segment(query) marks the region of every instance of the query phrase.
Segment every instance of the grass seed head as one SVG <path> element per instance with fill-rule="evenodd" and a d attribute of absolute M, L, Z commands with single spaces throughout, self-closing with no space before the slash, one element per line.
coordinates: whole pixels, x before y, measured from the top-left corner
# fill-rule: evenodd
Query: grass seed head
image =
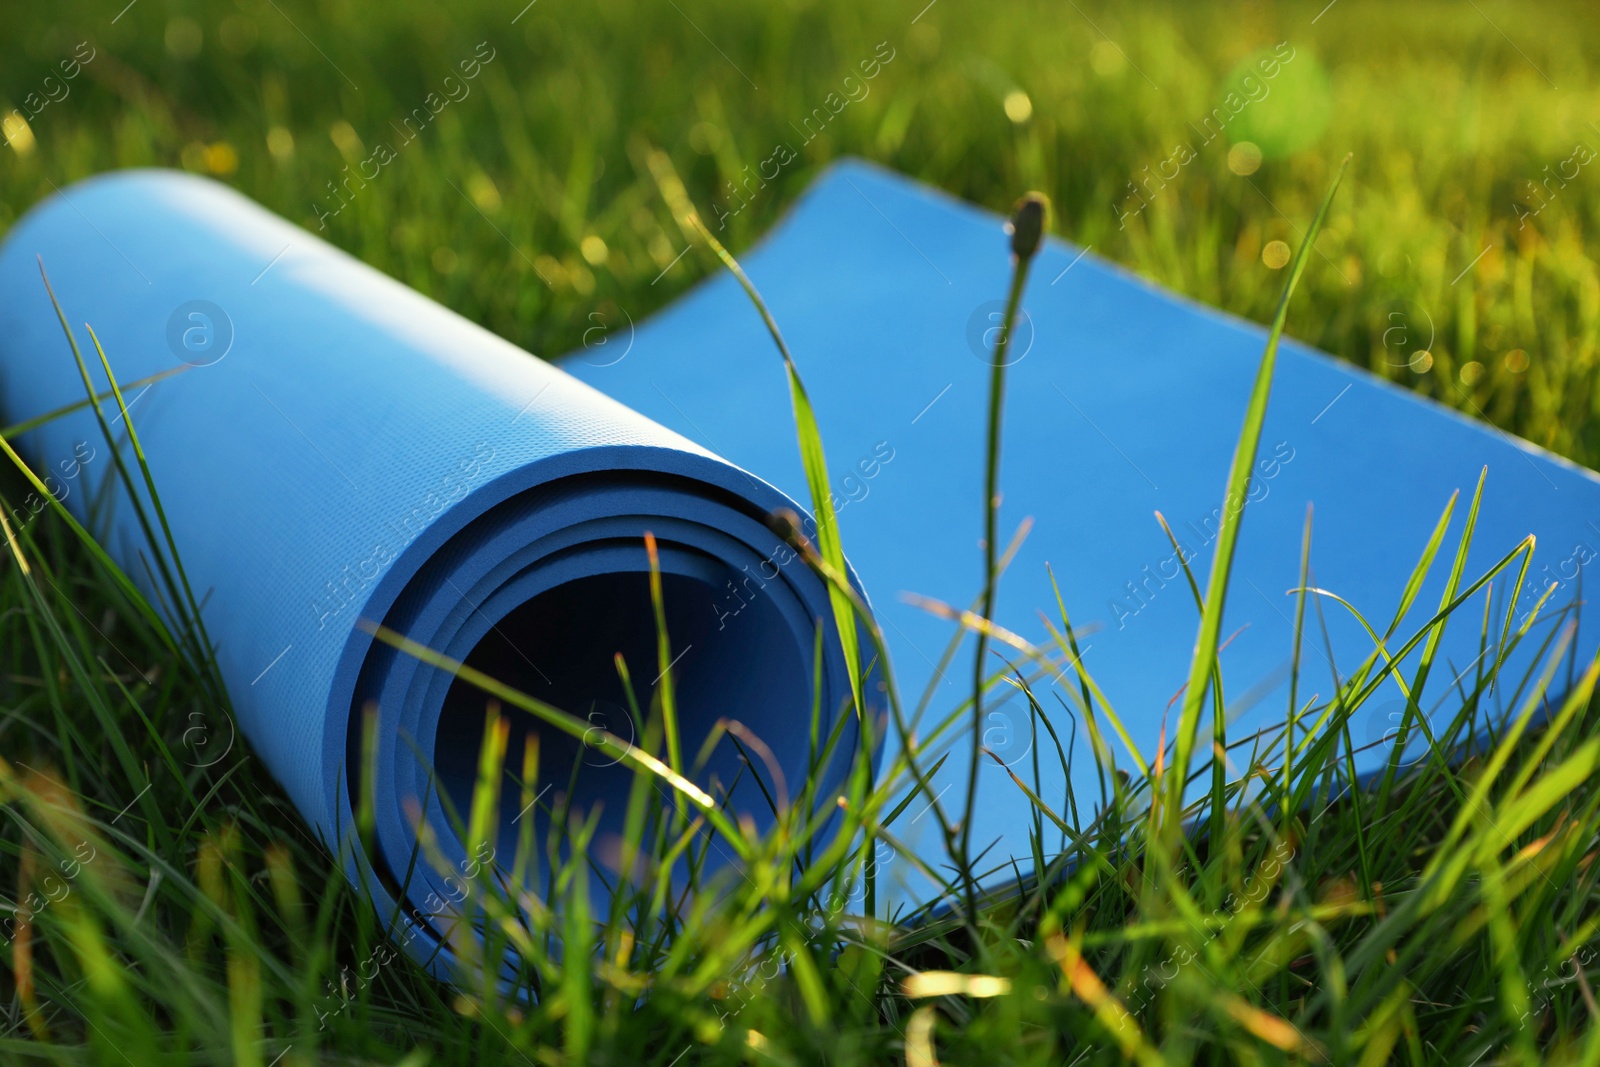
<path fill-rule="evenodd" d="M 1029 260 L 1038 250 L 1047 226 L 1049 201 L 1041 192 L 1029 192 L 1017 201 L 1008 225 L 1011 236 L 1011 251 L 1020 260 Z"/>

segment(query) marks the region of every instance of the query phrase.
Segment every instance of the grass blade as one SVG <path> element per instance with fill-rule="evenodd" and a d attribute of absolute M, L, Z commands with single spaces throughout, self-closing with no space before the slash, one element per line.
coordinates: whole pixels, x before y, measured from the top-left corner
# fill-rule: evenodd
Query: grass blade
<path fill-rule="evenodd" d="M 1299 247 L 1283 289 L 1251 395 L 1227 483 L 1213 562 L 1208 581 L 1205 605 L 1178 724 L 1168 810 L 1172 815 L 1165 826 L 1169 838 L 1177 833 L 1181 799 L 1220 639 L 1226 596 L 1248 488 L 1267 411 L 1279 343 L 1286 324 L 1289 303 L 1349 162 L 1346 157 Z"/>

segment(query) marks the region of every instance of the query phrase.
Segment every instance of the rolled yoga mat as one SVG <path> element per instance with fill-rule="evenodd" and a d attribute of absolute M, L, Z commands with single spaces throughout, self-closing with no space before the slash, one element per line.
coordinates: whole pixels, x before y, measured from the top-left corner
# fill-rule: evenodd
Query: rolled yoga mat
<path fill-rule="evenodd" d="M 1169 293 L 1080 248 L 1050 239 L 1033 264 L 1010 351 L 1002 440 L 1000 529 L 1006 541 L 1026 517 L 1033 528 L 999 586 L 997 622 L 1035 643 L 1051 643 L 1040 613 L 1062 625 L 1047 563 L 1081 639 L 1082 659 L 1151 765 L 1164 728 L 1171 739 L 1199 622 L 1177 555 L 1152 514 L 1166 516 L 1203 588 L 1208 578 L 1229 467 L 1267 331 Z M 935 684 L 923 732 L 971 693 L 971 643 L 944 673 L 936 669 L 954 625 L 901 598 L 906 591 L 967 608 L 981 587 L 983 468 L 992 340 L 1011 273 L 1002 218 L 877 167 L 846 160 L 822 174 L 776 229 L 740 258 L 783 330 L 815 407 L 832 467 L 844 548 L 870 594 L 907 708 Z M 1480 472 L 1489 469 L 1463 587 L 1532 532 L 1538 544 L 1513 618 L 1519 623 L 1553 584 L 1541 620 L 1509 656 L 1499 685 L 1477 697 L 1479 730 L 1516 711 L 1546 641 L 1576 615 L 1575 666 L 1580 674 L 1600 641 L 1594 610 L 1573 611 L 1600 547 L 1600 477 L 1544 450 L 1285 338 L 1233 570 L 1221 654 L 1233 772 L 1278 742 L 1287 719 L 1293 628 L 1306 506 L 1313 504 L 1312 583 L 1345 597 L 1383 632 L 1452 492 L 1462 493 L 1438 558 L 1395 640 L 1409 638 L 1437 609 Z M 788 426 L 783 378 L 771 369 L 765 327 L 732 277 L 717 276 L 643 326 L 564 362 L 577 377 L 793 493 L 805 485 Z M 1069 804 L 1057 745 L 1008 685 L 994 688 L 981 740 L 1005 765 L 983 758 L 971 845 L 996 887 L 1032 870 L 1035 811 L 1009 775 L 1015 771 L 1063 816 L 1087 828 L 1107 786 L 1094 761 L 1075 669 L 1041 678 L 1034 687 L 1067 755 L 1076 806 Z M 1496 658 L 1515 565 L 1492 584 L 1496 621 L 1486 648 L 1479 645 L 1486 591 L 1464 604 L 1448 623 L 1421 705 L 1442 730 Z M 1326 702 L 1375 646 L 1347 609 L 1327 599 L 1308 608 L 1297 700 Z M 1398 684 L 1388 680 L 1350 722 L 1358 779 L 1384 769 L 1406 705 Z M 967 715 L 937 748 L 958 748 L 933 783 L 948 812 L 958 815 L 966 786 Z M 918 798 L 891 830 L 935 866 L 944 852 L 926 801 Z M 886 847 L 879 893 L 913 905 L 930 899 L 932 886 Z M 1405 306 L 1412 347 L 1428 341 L 1428 309 Z M 1411 729 L 1400 757 L 1407 764 L 1429 755 L 1427 736 Z M 1303 298 L 1290 306 L 1289 330 L 1315 331 Z M 1134 768 L 1102 714 L 1098 721 L 1121 768 Z M 1574 675 L 1563 663 L 1548 696 L 1557 701 Z M 1403 661 L 1409 686 L 1421 649 Z M 1310 274 L 1336 269 L 1314 256 Z"/>
<path fill-rule="evenodd" d="M 790 783 L 804 777 L 812 717 L 817 625 L 831 617 L 827 589 L 763 523 L 770 510 L 797 505 L 768 484 L 324 243 L 220 184 L 173 172 L 129 171 L 81 181 L 36 207 L 7 235 L 0 258 L 0 367 L 7 419 L 15 423 L 84 399 L 87 391 L 39 274 L 38 255 L 91 363 L 97 391 L 109 387 L 81 325 L 93 325 L 121 383 L 178 367 L 181 372 L 126 395 L 243 735 L 356 882 L 389 914 L 417 844 L 409 805 L 420 802 L 449 864 L 473 865 L 447 821 L 440 790 L 466 819 L 485 718 L 484 694 L 373 639 L 356 621 L 371 619 L 631 741 L 636 738 L 612 656 L 624 653 L 643 708 L 660 678 L 643 533 L 657 537 L 684 750 L 691 759 L 720 715 L 743 721 L 770 746 Z M 145 540 L 125 497 L 91 507 L 114 474 L 93 412 L 83 410 L 29 431 L 23 442 L 32 465 L 157 603 Z M 607 802 L 597 841 L 619 829 L 633 772 L 610 756 L 549 728 L 540 731 L 542 779 L 564 790 L 574 761 L 584 761 L 575 804 Z M 421 857 L 406 882 L 406 948 L 447 977 L 455 961 L 440 935 L 460 894 L 454 879 Z M 376 853 L 351 846 L 353 801 L 361 782 L 361 710 L 377 708 Z M 823 729 L 850 694 L 845 662 L 831 633 L 820 675 Z M 715 610 L 729 589 L 757 574 L 762 596 L 728 625 Z M 516 779 L 503 783 L 502 863 L 513 856 L 520 797 Z M 698 782 L 733 784 L 741 765 L 725 739 Z M 763 801 L 746 774 L 732 802 L 759 816 Z M 520 775 L 526 717 L 511 735 L 508 775 Z M 112 400 L 105 415 L 122 433 Z"/>
<path fill-rule="evenodd" d="M 782 585 L 749 581 L 774 545 L 753 515 L 784 498 L 744 470 L 806 499 L 782 375 L 761 321 L 731 278 L 718 276 L 635 330 L 625 322 L 562 367 L 621 403 L 605 399 L 209 182 L 136 173 L 76 185 L 23 220 L 0 253 L 0 359 L 8 418 L 21 419 L 83 395 L 31 259 L 42 250 L 72 320 L 94 321 L 124 379 L 174 365 L 165 332 L 174 309 L 200 299 L 226 309 L 238 339 L 224 360 L 155 384 L 133 409 L 197 585 L 214 590 L 205 609 L 246 734 L 313 824 L 326 835 L 348 826 L 348 721 L 357 702 L 401 692 L 402 724 L 445 769 L 474 749 L 476 733 L 439 753 L 435 729 L 452 690 L 440 677 L 351 633 L 351 618 L 366 613 L 459 656 L 496 639 L 477 609 L 503 620 L 565 579 L 564 569 L 502 581 L 521 547 L 583 541 L 581 580 L 618 583 L 599 543 L 616 535 L 617 571 L 637 576 L 639 532 L 681 519 L 683 589 L 667 590 L 702 631 L 749 721 L 777 752 L 799 705 L 794 648 L 825 601 L 793 564 Z M 1206 581 L 1228 467 L 1266 335 L 1261 328 L 1179 298 L 1054 239 L 1034 263 L 1008 377 L 1002 469 L 1002 530 L 1035 523 L 1000 587 L 998 623 L 1038 642 L 1048 638 L 1038 612 L 1059 619 L 1047 562 L 1083 639 L 1084 660 L 1149 762 L 1186 674 L 1198 615 L 1154 510 L 1167 515 L 1200 582 Z M 881 621 L 907 705 L 932 683 L 929 723 L 970 692 L 969 662 L 937 670 L 952 624 L 898 598 L 906 590 L 965 607 L 979 588 L 983 440 L 990 342 L 1009 274 L 1000 218 L 863 163 L 832 166 L 744 262 L 778 318 L 805 378 L 829 450 L 845 547 Z M 1490 469 L 1466 574 L 1471 579 L 1530 532 L 1539 540 L 1517 618 L 1553 583 L 1544 621 L 1509 655 L 1505 677 L 1523 677 L 1573 602 L 1600 539 L 1600 479 L 1573 464 L 1286 339 L 1239 547 L 1221 657 L 1232 741 L 1282 733 L 1305 507 L 1314 502 L 1313 578 L 1385 624 L 1447 500 Z M 982 740 L 1008 767 L 984 762 L 972 842 L 996 887 L 1031 868 L 1034 812 L 1007 772 L 1030 778 L 1063 815 L 1087 826 L 1104 784 L 1088 744 L 1077 673 L 1068 667 L 1035 683 L 1067 759 L 1013 696 L 987 706 Z M 1359 623 L 1327 602 L 1302 651 L 1299 698 L 1326 698 L 1373 647 Z M 1447 628 L 1424 706 L 1441 726 L 1499 647 L 1478 645 L 1482 593 Z M 1358 776 L 1381 770 L 1404 703 L 1392 687 L 1352 722 Z M 1467 508 L 1462 499 L 1435 568 L 1399 632 L 1404 636 L 1434 612 Z M 915 906 L 934 894 L 912 865 L 884 850 L 880 897 Z M 97 432 L 83 416 L 34 434 L 30 455 L 52 462 Z M 896 822 L 895 835 L 937 866 L 943 847 L 920 799 Z M 422 766 L 386 737 L 387 804 L 417 785 Z M 948 806 L 965 791 L 964 759 L 949 759 L 934 785 Z M 1515 710 L 1516 686 L 1482 693 L 1480 724 Z M 106 534 L 125 563 L 142 541 L 122 520 Z M 383 810 L 385 855 L 400 855 L 405 821 Z M 713 589 L 691 569 L 709 557 L 738 580 Z M 1596 625 L 1581 612 L 1574 648 L 1593 650 Z M 503 646 L 492 667 L 529 679 Z M 829 662 L 828 694 L 842 695 L 843 664 Z M 618 621 L 645 616 L 637 589 Z M 537 627 L 542 608 L 529 607 L 516 626 Z M 1493 591 L 1502 612 L 1510 575 Z"/>

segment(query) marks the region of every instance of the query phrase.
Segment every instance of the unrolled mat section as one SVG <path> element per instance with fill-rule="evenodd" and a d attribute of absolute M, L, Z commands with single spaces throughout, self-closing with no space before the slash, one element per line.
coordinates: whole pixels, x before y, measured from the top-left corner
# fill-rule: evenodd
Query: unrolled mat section
<path fill-rule="evenodd" d="M 213 182 L 171 172 L 130 171 L 82 181 L 40 203 L 11 230 L 0 251 L 0 381 L 8 424 L 82 401 L 86 388 L 39 274 L 42 259 L 100 390 L 109 388 L 82 324 L 93 324 L 120 382 L 133 383 L 125 397 L 211 640 L 239 729 L 350 877 L 413 925 L 402 941 L 445 974 L 456 964 L 443 938 L 456 865 L 469 864 L 448 812 L 468 812 L 485 722 L 486 695 L 370 636 L 376 622 L 631 742 L 640 736 L 615 663 L 620 653 L 643 708 L 661 681 L 644 534 L 656 538 L 684 751 L 693 754 L 722 718 L 738 720 L 765 743 L 791 787 L 805 781 L 815 705 L 825 731 L 848 704 L 850 685 L 824 584 L 765 525 L 771 511 L 797 505 L 769 485 Z M 84 409 L 49 421 L 21 439 L 30 463 L 164 613 L 172 608 L 94 412 Z M 500 824 L 504 836 L 529 817 L 541 828 L 554 796 L 521 808 L 522 737 L 539 729 L 541 783 L 563 791 L 577 766 L 576 805 L 605 804 L 596 842 L 616 837 L 633 774 L 611 754 L 508 708 L 513 721 Z M 746 766 L 726 739 L 694 780 L 755 815 L 765 806 Z M 355 799 L 370 787 L 377 817 L 371 855 L 353 842 Z M 376 712 L 374 779 L 361 777 L 366 709 Z M 446 862 L 418 858 L 418 820 L 425 820 Z M 124 415 L 109 401 L 102 412 L 130 465 Z M 225 708 L 207 708 L 208 736 L 226 738 Z M 220 741 L 189 762 L 215 764 Z M 819 625 L 824 628 L 822 670 L 815 663 Z"/>

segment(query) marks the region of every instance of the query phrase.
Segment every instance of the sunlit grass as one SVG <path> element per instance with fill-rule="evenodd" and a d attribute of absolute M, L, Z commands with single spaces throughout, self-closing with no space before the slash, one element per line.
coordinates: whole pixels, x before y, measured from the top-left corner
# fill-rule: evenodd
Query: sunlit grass
<path fill-rule="evenodd" d="M 513 856 L 487 854 L 508 763 L 525 803 L 567 772 L 506 748 L 506 715 L 584 726 L 484 677 L 488 722 L 479 787 L 453 829 L 472 857 L 448 940 L 478 979 L 443 986 L 394 947 L 390 923 L 340 874 L 339 843 L 316 840 L 235 735 L 197 626 L 173 632 L 61 512 L 5 532 L 8 560 L 0 570 L 0 840 L 2 1059 L 7 1062 L 588 1064 L 795 1063 L 1594 1063 L 1599 1055 L 1594 844 L 1600 825 L 1593 650 L 1572 648 L 1562 620 L 1487 611 L 1488 584 L 1516 590 L 1525 575 L 1526 543 L 1474 574 L 1449 521 L 1476 513 L 1477 496 L 1447 502 L 1393 619 L 1368 620 L 1384 644 L 1334 692 L 1292 708 L 1293 728 L 1223 737 L 1232 767 L 1205 760 L 1204 709 L 1223 696 L 1210 670 L 1227 568 L 1193 590 L 1202 640 L 1186 703 L 1162 746 L 1122 733 L 1112 692 L 1081 671 L 1080 711 L 1110 791 L 1055 807 L 1021 774 L 1011 781 L 1035 801 L 1036 875 L 980 906 L 959 846 L 960 812 L 938 811 L 950 855 L 923 873 L 950 890 L 940 909 L 909 917 L 875 906 L 868 879 L 943 746 L 965 760 L 973 704 L 930 708 L 912 740 L 918 694 L 894 694 L 885 724 L 906 751 L 875 769 L 858 749 L 821 737 L 812 762 L 847 766 L 839 793 L 770 780 L 764 833 L 697 781 L 698 757 L 673 745 L 669 634 L 655 663 L 625 666 L 670 681 L 642 708 L 637 742 L 603 739 L 637 770 L 621 845 L 591 849 L 594 821 L 554 793 L 546 841 L 525 821 Z M 793 10 L 685 7 L 732 58 L 725 65 L 675 10 L 542 3 L 511 26 L 518 5 L 423 12 L 285 6 L 327 59 L 271 8 L 189 16 L 133 8 L 61 100 L 32 120 L 30 149 L 0 170 L 0 197 L 12 212 L 69 178 L 111 165 L 159 162 L 213 171 L 315 229 L 309 203 L 482 39 L 497 47 L 473 86 L 329 223 L 329 238 L 544 355 L 577 343 L 593 309 L 657 306 L 716 260 L 682 257 L 687 202 L 712 221 L 734 181 L 884 39 L 896 55 L 781 175 L 711 235 L 736 250 L 767 226 L 826 157 L 859 151 L 1000 208 L 1030 185 L 1049 191 L 1067 235 L 1200 298 L 1260 317 L 1427 392 L 1593 463 L 1597 285 L 1581 236 L 1600 202 L 1585 173 L 1519 232 L 1514 177 L 1567 158 L 1594 90 L 1582 45 L 1597 31 L 1559 7 L 1515 24 L 1511 8 L 1485 7 L 1527 50 L 1522 57 L 1470 10 L 1441 5 L 1395 11 L 1345 0 L 1310 26 L 1320 4 L 1223 19 L 1207 9 L 1090 9 L 1105 38 L 1077 17 L 940 4 L 925 14 L 797 5 Z M 1120 229 L 1116 195 L 1212 105 L 1229 70 L 1284 39 L 1327 69 L 1326 130 L 1285 159 L 1209 148 Z M 1499 648 L 1534 642 L 1539 666 L 1530 677 L 1396 675 L 1386 656 L 1430 649 L 1445 621 Z M 1396 679 L 1409 688 L 1408 717 L 1381 778 L 1351 791 L 1352 723 Z M 1018 663 L 977 674 L 1034 702 L 1027 662 L 1076 662 L 1076 634 L 1060 604 L 1049 648 L 1020 647 L 972 614 L 949 613 Z M 149 549 L 180 616 L 191 601 L 159 510 L 160 475 L 133 449 L 116 473 L 145 507 Z M 837 544 L 813 545 L 775 518 L 858 627 L 862 657 L 888 676 L 880 636 L 842 575 Z M 0 75 L 15 98 L 77 41 L 20 20 L 30 56 Z M 802 384 L 806 357 L 785 352 L 803 457 L 822 463 Z M 1450 574 L 1437 615 L 1415 632 L 1399 629 L 1426 573 Z M 666 147 L 684 178 L 683 203 L 660 207 L 649 144 Z M 1240 440 L 1244 471 L 1271 392 L 1267 361 Z M 1345 149 L 1358 154 L 1337 200 L 1323 201 Z M 1417 759 L 1415 712 L 1443 704 Z M 1300 252 L 1273 270 L 1261 258 L 1274 239 Z M 449 867 L 425 834 L 417 862 Z"/>
<path fill-rule="evenodd" d="M 1355 153 L 1345 192 L 1327 220 L 1295 335 L 1584 463 L 1600 462 L 1600 281 L 1586 237 L 1600 220 L 1600 170 L 1573 159 L 1578 144 L 1600 151 L 1600 93 L 1594 64 L 1600 29 L 1583 3 L 1421 2 L 1268 3 L 1240 9 L 1147 0 L 1134 5 L 936 3 L 854 9 L 835 1 L 752 6 L 720 0 L 685 6 L 542 0 L 530 8 L 469 0 L 444 12 L 401 5 L 228 5 L 195 13 L 138 5 L 115 24 L 90 0 L 68 0 L 45 11 L 8 14 L 0 105 L 20 108 L 87 38 L 99 52 L 31 122 L 30 151 L 0 150 L 0 227 L 66 181 L 111 167 L 164 164 L 216 175 L 309 229 L 343 200 L 322 236 L 545 357 L 576 349 L 598 322 L 623 330 L 707 271 L 659 206 L 645 160 L 651 144 L 667 150 L 720 240 L 737 253 L 768 228 L 824 163 L 844 153 L 863 155 L 1003 212 L 1021 188 L 1050 195 L 1062 235 L 1207 303 L 1268 321 L 1282 280 L 1262 257 L 1274 240 L 1294 247 L 1339 159 Z M 1255 59 L 1284 44 L 1291 57 L 1219 137 L 1203 125 Z M 405 119 L 432 94 L 446 105 L 405 144 Z M 832 95 L 845 106 L 824 125 L 808 120 Z M 362 167 L 382 143 L 394 147 L 393 161 Z M 1177 146 L 1192 146 L 1195 158 L 1170 174 Z"/>

